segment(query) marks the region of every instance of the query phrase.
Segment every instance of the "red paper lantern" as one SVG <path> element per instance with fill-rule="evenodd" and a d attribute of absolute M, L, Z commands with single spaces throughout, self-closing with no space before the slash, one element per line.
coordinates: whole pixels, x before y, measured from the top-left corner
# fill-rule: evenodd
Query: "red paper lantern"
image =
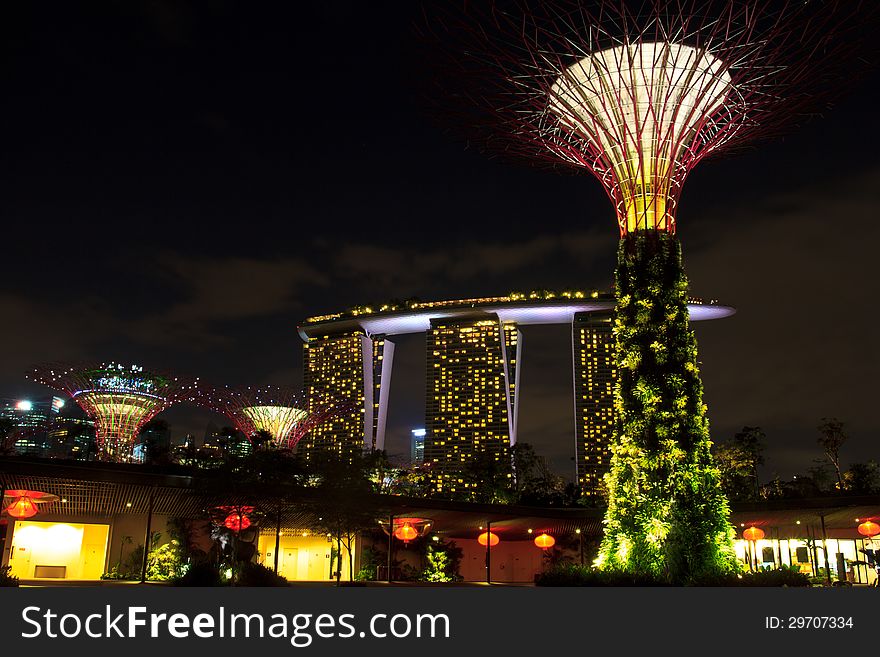
<path fill-rule="evenodd" d="M 33 500 L 28 496 L 20 496 L 11 504 L 6 509 L 8 515 L 15 518 L 22 519 L 29 518 L 37 514 L 37 507 Z"/>
<path fill-rule="evenodd" d="M 491 532 L 484 532 L 478 536 L 478 543 L 483 546 L 486 546 L 488 541 L 489 547 L 493 547 L 497 545 L 500 541 L 499 537 L 495 534 Z"/>
<path fill-rule="evenodd" d="M 743 537 L 747 540 L 752 541 L 756 541 L 764 538 L 765 533 L 762 529 L 755 527 L 750 527 L 743 531 Z"/>
<path fill-rule="evenodd" d="M 12 503 L 5 509 L 9 516 L 15 518 L 23 519 L 32 517 L 38 513 L 38 504 L 42 504 L 54 502 L 58 500 L 58 496 L 52 494 L 39 491 L 20 489 L 10 489 L 5 491 L 4 497 L 13 499 Z"/>
<path fill-rule="evenodd" d="M 555 545 L 555 538 L 550 535 L 546 533 L 542 533 L 533 540 L 536 546 L 542 549 L 547 549 Z"/>
<path fill-rule="evenodd" d="M 872 538 L 880 533 L 880 525 L 872 521 L 868 520 L 858 525 L 858 532 L 864 536 Z"/>
<path fill-rule="evenodd" d="M 402 526 L 398 527 L 394 532 L 394 537 L 407 543 L 417 537 L 419 533 L 409 522 L 405 522 Z"/>
<path fill-rule="evenodd" d="M 393 526 L 386 521 L 380 521 L 379 523 L 383 531 L 406 543 L 416 538 L 426 535 L 431 529 L 433 524 L 431 519 L 419 517 L 399 517 L 393 519 Z"/>

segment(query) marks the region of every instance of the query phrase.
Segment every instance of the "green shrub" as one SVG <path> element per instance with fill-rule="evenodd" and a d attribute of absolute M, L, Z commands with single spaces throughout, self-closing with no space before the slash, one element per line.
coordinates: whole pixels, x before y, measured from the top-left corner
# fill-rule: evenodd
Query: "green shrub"
<path fill-rule="evenodd" d="M 168 543 L 155 548 L 148 554 L 148 564 L 147 579 L 151 581 L 164 581 L 174 579 L 183 575 L 184 565 L 181 559 L 181 552 L 178 544 L 175 539 Z"/>
<path fill-rule="evenodd" d="M 642 575 L 619 571 L 599 571 L 587 566 L 582 566 L 569 563 L 561 563 L 549 568 L 544 572 L 536 576 L 535 581 L 536 586 L 666 586 L 667 582 L 651 575 Z"/>
<path fill-rule="evenodd" d="M 374 581 L 378 579 L 378 566 L 386 564 L 386 557 L 385 553 L 380 553 L 373 545 L 366 545 L 361 552 L 361 569 L 355 576 L 355 581 Z"/>
<path fill-rule="evenodd" d="M 368 565 L 361 568 L 359 572 L 355 576 L 355 581 L 361 582 L 370 581 L 375 581 L 377 578 L 377 567 L 374 565 Z"/>
<path fill-rule="evenodd" d="M 535 577 L 536 586 L 667 586 L 672 585 L 669 581 L 648 575 L 640 575 L 617 571 L 598 571 L 589 567 L 570 564 L 560 564 Z M 795 587 L 810 586 L 809 578 L 794 567 L 784 566 L 778 569 L 768 569 L 742 575 L 720 575 L 690 580 L 685 585 L 692 586 L 741 587 Z"/>
<path fill-rule="evenodd" d="M 424 581 L 435 582 L 447 582 L 460 581 L 459 568 L 463 552 L 454 542 L 440 541 L 427 545 L 425 557 L 427 565 L 421 576 Z"/>
<path fill-rule="evenodd" d="M 173 539 L 164 545 L 158 545 L 162 533 L 154 532 L 152 539 L 153 549 L 148 553 L 146 579 L 150 581 L 164 581 L 177 579 L 183 575 L 186 565 L 182 560 L 182 551 L 177 540 Z M 126 557 L 124 561 L 120 560 L 108 571 L 101 575 L 101 580 L 140 580 L 143 566 L 143 545 L 136 545 Z M 132 543 L 128 542 L 123 541 L 123 545 Z"/>
<path fill-rule="evenodd" d="M 694 586 L 754 587 L 797 587 L 810 586 L 810 578 L 802 574 L 796 566 L 782 566 L 776 569 L 764 568 L 756 572 L 747 572 L 740 575 L 720 575 L 716 577 L 705 577 L 688 583 Z"/>
<path fill-rule="evenodd" d="M 236 583 L 237 586 L 259 587 L 269 587 L 288 586 L 288 580 L 282 576 L 277 574 L 271 569 L 261 564 L 249 562 L 242 564 L 239 571 Z"/>
<path fill-rule="evenodd" d="M 129 580 L 134 579 L 134 576 L 126 572 L 122 572 L 118 564 L 112 567 L 110 571 L 103 573 L 100 577 L 101 580 Z"/>
<path fill-rule="evenodd" d="M 800 572 L 796 566 L 789 567 L 784 565 L 777 569 L 768 569 L 743 575 L 741 582 L 743 586 L 762 586 L 769 587 L 773 586 L 792 587 L 803 587 L 811 585 L 810 578 L 806 575 Z"/>

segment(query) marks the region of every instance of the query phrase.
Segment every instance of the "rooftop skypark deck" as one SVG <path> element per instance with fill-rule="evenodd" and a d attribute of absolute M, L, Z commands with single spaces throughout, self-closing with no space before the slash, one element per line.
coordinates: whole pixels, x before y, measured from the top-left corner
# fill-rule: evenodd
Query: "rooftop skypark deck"
<path fill-rule="evenodd" d="M 461 317 L 471 317 L 476 314 L 497 315 L 501 322 L 514 322 L 521 325 L 558 324 L 572 323 L 576 313 L 585 312 L 612 311 L 614 307 L 614 293 L 596 290 L 567 290 L 559 292 L 542 290 L 529 292 L 515 292 L 502 296 L 433 301 L 407 300 L 374 305 L 357 306 L 341 312 L 310 317 L 297 327 L 303 340 L 331 333 L 344 333 L 361 329 L 369 335 L 398 335 L 429 331 L 431 319 Z M 688 305 L 691 321 L 698 321 L 723 318 L 735 314 L 735 309 L 714 299 L 707 300 L 691 297 Z"/>

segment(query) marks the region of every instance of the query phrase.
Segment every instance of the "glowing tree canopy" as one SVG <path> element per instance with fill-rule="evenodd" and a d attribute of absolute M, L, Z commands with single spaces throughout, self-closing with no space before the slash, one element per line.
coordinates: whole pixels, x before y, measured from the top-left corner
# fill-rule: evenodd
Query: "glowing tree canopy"
<path fill-rule="evenodd" d="M 93 365 L 74 365 L 54 364 L 37 367 L 31 376 L 34 380 L 56 390 L 64 391 L 95 421 L 98 456 L 102 460 L 124 462 L 130 462 L 135 441 L 142 427 L 157 414 L 177 401 L 195 385 L 195 380 L 187 380 L 167 374 L 148 371 L 137 365 L 130 366 L 114 363 Z"/>
<path fill-rule="evenodd" d="M 694 154 L 695 138 L 711 129 L 706 119 L 722 106 L 731 88 L 731 79 L 721 61 L 699 49 L 679 44 L 659 43 L 643 43 L 607 49 L 585 57 L 563 69 L 549 91 L 549 109 L 558 120 L 557 135 L 564 143 L 547 145 L 576 166 L 585 162 L 584 155 L 598 154 L 592 169 L 601 173 L 615 202 L 622 235 L 641 228 L 674 229 L 674 194 L 686 174 L 686 163 Z"/>
<path fill-rule="evenodd" d="M 526 160 L 532 164 L 560 165 L 588 171 L 600 181 L 614 204 L 621 236 L 642 228 L 674 232 L 677 201 L 687 173 L 706 155 L 774 133 L 814 109 L 832 81 L 848 80 L 855 71 L 851 59 L 841 55 L 848 45 L 843 28 L 856 24 L 859 2 L 694 0 L 625 2 L 596 0 L 592 2 L 517 2 L 493 4 L 485 11 L 475 2 L 464 15 L 432 21 L 449 29 L 440 35 L 443 49 L 456 51 L 456 66 L 445 67 L 456 93 L 444 96 L 465 101 L 459 110 L 469 117 L 468 139 L 492 153 Z"/>
<path fill-rule="evenodd" d="M 345 410 L 345 404 L 329 396 L 314 396 L 310 399 L 295 389 L 275 386 L 248 387 L 206 389 L 197 400 L 213 410 L 227 416 L 252 443 L 260 432 L 270 435 L 272 445 L 277 448 L 293 449 L 302 437 L 315 426 Z"/>
<path fill-rule="evenodd" d="M 605 530 L 596 565 L 601 568 L 646 574 L 676 582 L 698 581 L 737 570 L 730 513 L 712 457 L 695 339 L 688 322 L 687 282 L 675 233 L 678 198 L 687 173 L 705 156 L 778 130 L 809 106 L 825 83 L 850 62 L 842 56 L 844 23 L 851 24 L 857 5 L 806 1 L 771 3 L 764 0 L 684 0 L 628 2 L 598 0 L 594 2 L 556 2 L 472 4 L 455 19 L 431 21 L 447 27 L 438 46 L 455 51 L 458 65 L 443 68 L 457 92 L 444 94 L 444 102 L 462 104 L 469 138 L 494 153 L 589 172 L 600 181 L 615 207 L 620 234 L 615 289 L 615 428 L 611 450 Z"/>

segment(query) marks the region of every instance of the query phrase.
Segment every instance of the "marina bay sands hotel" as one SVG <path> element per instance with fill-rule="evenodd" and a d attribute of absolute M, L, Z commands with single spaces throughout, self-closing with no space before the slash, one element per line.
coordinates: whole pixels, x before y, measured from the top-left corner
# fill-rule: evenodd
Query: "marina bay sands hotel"
<path fill-rule="evenodd" d="M 614 303 L 613 294 L 581 291 L 549 292 L 543 291 L 495 297 L 429 302 L 413 301 L 373 307 L 363 306 L 340 313 L 309 318 L 297 328 L 304 343 L 304 382 L 309 395 L 322 391 L 355 403 L 356 413 L 326 421 L 304 437 L 298 449 L 307 456 L 315 450 L 333 450 L 342 455 L 367 448 L 384 449 L 394 347 L 390 337 L 404 334 L 425 333 L 427 366 L 424 457 L 436 490 L 454 492 L 474 484 L 466 474 L 468 462 L 482 454 L 510 469 L 510 450 L 517 438 L 520 371 L 523 343 L 520 326 L 540 324 L 568 324 L 572 326 L 573 400 L 575 423 L 573 441 L 578 481 L 585 495 L 595 495 L 609 463 L 609 447 L 614 419 L 613 398 L 614 374 L 611 320 Z M 732 307 L 692 299 L 689 308 L 691 321 L 721 318 L 735 313 Z"/>

